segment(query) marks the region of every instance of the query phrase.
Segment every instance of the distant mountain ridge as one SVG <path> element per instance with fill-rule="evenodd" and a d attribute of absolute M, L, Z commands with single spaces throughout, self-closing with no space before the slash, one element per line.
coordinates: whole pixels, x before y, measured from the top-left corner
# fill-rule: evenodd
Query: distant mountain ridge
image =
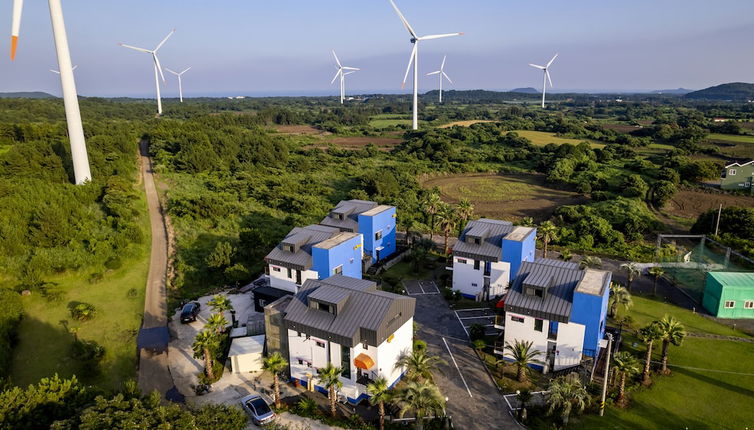
<path fill-rule="evenodd" d="M 650 92 L 653 94 L 662 94 L 681 95 L 685 95 L 689 93 L 694 92 L 694 90 L 682 88 L 679 88 L 675 89 L 669 89 L 657 90 Z"/>
<path fill-rule="evenodd" d="M 532 87 L 527 87 L 523 88 L 517 88 L 510 91 L 510 92 L 515 93 L 535 94 L 539 94 L 541 92 L 540 91 Z"/>
<path fill-rule="evenodd" d="M 0 92 L 0 98 L 29 98 L 33 99 L 54 98 L 58 98 L 46 92 Z"/>
<path fill-rule="evenodd" d="M 754 99 L 754 84 L 739 82 L 735 82 L 733 83 L 727 83 L 692 92 L 685 95 L 684 98 L 695 99 L 720 100 L 743 101 Z"/>

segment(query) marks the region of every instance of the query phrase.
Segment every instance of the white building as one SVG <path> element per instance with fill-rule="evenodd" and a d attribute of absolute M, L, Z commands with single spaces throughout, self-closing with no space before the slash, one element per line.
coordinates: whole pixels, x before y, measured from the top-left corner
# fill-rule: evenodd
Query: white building
<path fill-rule="evenodd" d="M 511 360 L 511 353 L 503 348 L 506 343 L 513 345 L 517 341 L 529 341 L 533 343 L 532 348 L 541 352 L 539 359 L 544 362 L 544 366 L 531 366 L 546 371 L 554 371 L 579 365 L 585 357 L 596 357 L 605 331 L 611 272 L 589 269 L 581 270 L 577 264 L 547 259 L 539 259 L 534 262 L 524 262 L 510 290 L 504 300 L 504 316 L 497 321 L 504 320 L 503 342 L 495 342 L 496 353 L 503 354 L 506 359 Z"/>
<path fill-rule="evenodd" d="M 521 226 L 515 227 L 510 222 L 487 219 L 479 219 L 468 223 L 452 250 L 452 266 L 453 276 L 452 289 L 460 292 L 464 297 L 477 300 L 487 300 L 504 294 L 512 275 L 516 273 L 522 261 L 533 261 L 534 257 L 536 229 Z"/>
<path fill-rule="evenodd" d="M 342 369 L 341 379 L 343 386 L 340 393 L 352 403 L 356 403 L 368 397 L 365 386 L 378 377 L 384 377 L 392 387 L 403 375 L 403 369 L 394 367 L 401 354 L 410 353 L 413 343 L 413 319 L 416 299 L 378 290 L 374 282 L 337 275 L 323 280 L 308 280 L 291 300 L 284 312 L 283 320 L 288 337 L 288 354 L 291 378 L 298 381 L 304 386 L 326 392 L 318 380 L 317 369 L 325 367 L 330 363 Z"/>

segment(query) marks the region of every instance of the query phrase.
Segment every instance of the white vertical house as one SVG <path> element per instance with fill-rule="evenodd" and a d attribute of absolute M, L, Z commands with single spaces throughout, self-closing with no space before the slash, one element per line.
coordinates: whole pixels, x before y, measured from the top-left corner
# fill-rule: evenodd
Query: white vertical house
<path fill-rule="evenodd" d="M 541 352 L 542 366 L 532 366 L 549 372 L 579 365 L 585 357 L 596 357 L 605 331 L 611 272 L 588 269 L 582 271 L 577 264 L 547 259 L 539 259 L 534 262 L 524 262 L 509 292 L 503 300 L 505 314 L 497 321 L 504 320 L 503 342 L 495 342 L 496 353 L 503 354 L 505 359 L 511 359 L 510 352 L 504 350 L 504 343 L 513 344 L 517 341 L 533 342 L 532 348 Z"/>
<path fill-rule="evenodd" d="M 477 300 L 487 300 L 502 295 L 508 286 L 512 274 L 516 273 L 522 261 L 533 261 L 535 245 L 536 229 L 521 226 L 515 227 L 510 222 L 488 219 L 480 219 L 468 223 L 452 250 L 452 264 L 453 278 L 452 289 L 460 292 L 464 297 Z"/>
<path fill-rule="evenodd" d="M 331 364 L 342 369 L 340 380 L 343 384 L 340 394 L 355 404 L 368 397 L 366 386 L 378 377 L 384 377 L 390 386 L 398 382 L 404 371 L 395 365 L 401 355 L 412 351 L 413 339 L 413 319 L 416 299 L 377 290 L 375 282 L 337 275 L 323 280 L 308 280 L 285 308 L 283 320 L 288 337 L 288 355 L 291 377 L 310 389 L 326 392 L 317 378 L 317 370 Z"/>

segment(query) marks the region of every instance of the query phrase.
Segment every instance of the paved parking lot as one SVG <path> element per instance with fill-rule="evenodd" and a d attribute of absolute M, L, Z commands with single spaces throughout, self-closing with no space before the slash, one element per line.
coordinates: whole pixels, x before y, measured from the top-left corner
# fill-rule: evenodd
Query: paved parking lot
<path fill-rule="evenodd" d="M 434 281 L 430 280 L 404 280 L 403 283 L 404 288 L 407 294 L 411 296 L 430 295 L 439 295 L 440 291 L 438 287 Z"/>
<path fill-rule="evenodd" d="M 455 314 L 463 328 L 468 338 L 468 331 L 471 325 L 475 324 L 479 324 L 485 327 L 485 334 L 490 335 L 497 335 L 500 331 L 494 328 L 495 314 L 493 310 L 489 308 L 475 308 L 471 309 L 460 309 L 455 311 Z"/>

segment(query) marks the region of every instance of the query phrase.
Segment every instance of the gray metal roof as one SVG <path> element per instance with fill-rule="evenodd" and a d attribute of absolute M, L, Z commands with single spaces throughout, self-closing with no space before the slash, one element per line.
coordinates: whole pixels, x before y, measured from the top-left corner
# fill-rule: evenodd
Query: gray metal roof
<path fill-rule="evenodd" d="M 576 270 L 580 268 L 579 264 L 577 263 L 560 260 L 545 258 L 538 258 L 534 261 L 539 264 Z"/>
<path fill-rule="evenodd" d="M 521 266 L 512 287 L 505 298 L 505 311 L 514 313 L 567 323 L 570 319 L 574 290 L 584 275 L 584 271 L 577 269 L 564 268 L 538 262 L 522 262 Z M 530 276 L 533 282 L 538 282 L 543 279 L 551 279 L 551 283 L 543 298 L 524 294 L 522 286 L 529 283 Z"/>
<path fill-rule="evenodd" d="M 376 284 L 368 281 L 336 275 L 324 280 L 307 280 L 299 292 L 295 295 L 286 309 L 285 319 L 287 328 L 351 347 L 362 341 L 370 345 L 377 346 L 414 315 L 415 305 L 414 298 L 376 290 Z M 309 298 L 319 301 L 339 300 L 342 306 L 338 308 L 337 315 L 321 310 L 309 307 Z"/>
<path fill-rule="evenodd" d="M 499 261 L 502 256 L 502 239 L 513 230 L 513 226 L 511 222 L 488 219 L 481 219 L 468 222 L 458 241 L 453 247 L 453 254 L 459 257 L 463 257 L 486 261 Z M 467 235 L 470 237 L 482 237 L 481 244 L 470 243 L 466 242 Z"/>
<path fill-rule="evenodd" d="M 293 228 L 289 233 L 265 258 L 265 262 L 285 267 L 289 267 L 296 270 L 307 270 L 312 267 L 312 263 L 311 250 L 312 246 L 333 237 L 337 236 L 341 232 L 336 228 L 319 225 L 311 225 L 302 228 L 298 227 Z M 283 249 L 283 244 L 296 244 L 296 252 L 291 252 Z"/>
<path fill-rule="evenodd" d="M 358 218 L 359 214 L 366 212 L 378 206 L 376 202 L 361 200 L 345 200 L 339 202 L 337 206 L 320 222 L 320 224 L 337 228 L 349 232 L 354 232 L 358 233 Z M 336 217 L 337 214 L 342 214 L 344 219 L 341 220 Z"/>

